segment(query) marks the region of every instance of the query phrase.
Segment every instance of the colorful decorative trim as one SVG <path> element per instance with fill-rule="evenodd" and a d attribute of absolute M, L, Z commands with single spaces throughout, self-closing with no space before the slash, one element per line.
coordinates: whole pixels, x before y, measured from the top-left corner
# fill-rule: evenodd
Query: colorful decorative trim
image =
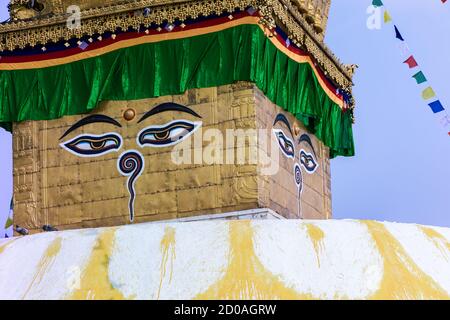
<path fill-rule="evenodd" d="M 260 12 L 262 16 L 262 22 L 268 26 L 275 26 L 275 21 L 285 30 L 293 42 L 300 46 L 313 55 L 318 64 L 338 86 L 351 90 L 352 83 L 351 79 L 354 71 L 354 66 L 343 65 L 326 46 L 323 42 L 323 32 L 317 33 L 317 28 L 313 28 L 300 12 L 299 3 L 288 0 L 262 1 L 256 0 L 225 0 L 219 1 L 197 0 L 182 1 L 164 0 L 125 0 L 116 5 L 109 6 L 105 2 L 100 6 L 86 10 L 82 9 L 81 16 L 83 22 L 79 28 L 74 29 L 66 28 L 67 20 L 67 15 L 64 9 L 59 5 L 46 13 L 54 11 L 55 15 L 45 16 L 45 14 L 30 20 L 14 21 L 14 14 L 12 22 L 0 25 L 0 54 L 18 49 L 41 49 L 63 40 L 69 42 L 77 42 L 87 35 L 89 37 L 105 36 L 119 29 L 124 30 L 136 30 L 142 27 L 150 27 L 167 23 L 188 22 L 206 17 L 217 16 L 218 12 L 225 15 L 234 14 L 238 11 L 245 10 L 252 12 Z"/>

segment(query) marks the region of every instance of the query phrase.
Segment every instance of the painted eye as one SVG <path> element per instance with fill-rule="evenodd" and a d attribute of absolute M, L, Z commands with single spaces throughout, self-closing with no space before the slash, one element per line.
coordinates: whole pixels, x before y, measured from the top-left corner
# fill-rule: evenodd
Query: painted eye
<path fill-rule="evenodd" d="M 300 161 L 302 165 L 309 174 L 311 174 L 315 172 L 319 166 L 314 156 L 310 153 L 308 153 L 302 149 L 300 152 Z"/>
<path fill-rule="evenodd" d="M 143 129 L 139 134 L 137 139 L 138 145 L 142 147 L 146 146 L 159 147 L 164 147 L 171 146 L 180 142 L 188 137 L 194 133 L 202 124 L 202 122 L 192 122 L 185 120 L 178 120 L 170 122 L 166 125 L 162 126 L 153 126 Z"/>
<path fill-rule="evenodd" d="M 290 158 L 294 158 L 295 153 L 294 148 L 293 142 L 288 138 L 285 135 L 282 130 L 277 129 L 273 129 L 274 134 L 278 142 L 280 148 L 286 157 Z"/>
<path fill-rule="evenodd" d="M 96 135 L 82 135 L 78 136 L 71 140 L 67 142 L 62 143 L 61 146 L 68 151 L 78 156 L 85 157 L 94 157 L 102 155 L 119 150 L 122 144 L 122 140 L 120 136 L 113 133 L 98 136 Z"/>

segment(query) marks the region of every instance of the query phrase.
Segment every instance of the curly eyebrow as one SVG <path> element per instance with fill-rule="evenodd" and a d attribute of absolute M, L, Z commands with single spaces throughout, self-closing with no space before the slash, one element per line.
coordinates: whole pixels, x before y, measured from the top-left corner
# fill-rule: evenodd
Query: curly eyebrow
<path fill-rule="evenodd" d="M 73 125 L 61 136 L 59 140 L 63 139 L 64 138 L 69 134 L 75 130 L 83 126 L 94 123 L 106 123 L 111 124 L 118 127 L 122 127 L 121 124 L 114 119 L 108 116 L 99 114 L 94 114 L 86 117 L 80 120 Z"/>
<path fill-rule="evenodd" d="M 285 124 L 288 127 L 289 131 L 290 132 L 292 137 L 294 137 L 291 127 L 291 126 L 285 115 L 281 113 L 279 113 L 276 117 L 274 122 L 273 125 L 274 126 L 279 122 L 281 122 Z"/>
<path fill-rule="evenodd" d="M 315 150 L 310 137 L 306 134 L 302 134 L 299 139 L 298 141 L 298 145 L 299 144 L 303 142 L 306 142 L 311 148 L 315 157 L 317 157 L 316 154 Z"/>
<path fill-rule="evenodd" d="M 139 123 L 152 116 L 163 112 L 172 111 L 178 111 L 187 113 L 192 115 L 198 118 L 203 118 L 199 115 L 193 110 L 185 106 L 183 106 L 179 104 L 170 102 L 171 103 L 165 103 L 158 105 L 146 113 L 138 122 Z"/>

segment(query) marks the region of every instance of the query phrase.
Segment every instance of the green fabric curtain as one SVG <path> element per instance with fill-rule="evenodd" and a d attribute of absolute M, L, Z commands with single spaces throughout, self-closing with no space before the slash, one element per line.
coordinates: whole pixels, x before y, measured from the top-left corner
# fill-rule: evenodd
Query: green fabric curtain
<path fill-rule="evenodd" d="M 0 71 L 0 123 L 5 128 L 10 128 L 10 123 L 28 120 L 47 120 L 59 118 L 63 116 L 86 113 L 95 109 L 103 100 L 132 100 L 184 93 L 187 89 L 211 87 L 233 83 L 237 81 L 250 81 L 263 91 L 270 100 L 293 114 L 307 126 L 309 130 L 313 133 L 329 147 L 333 158 L 338 155 L 353 156 L 354 150 L 351 116 L 349 112 L 344 112 L 329 98 L 321 87 L 311 67 L 307 64 L 300 64 L 290 59 L 276 48 L 265 36 L 257 25 L 243 25 L 219 32 L 188 38 L 141 45 L 118 50 L 101 56 L 58 66 L 39 69 L 4 71 Z"/>

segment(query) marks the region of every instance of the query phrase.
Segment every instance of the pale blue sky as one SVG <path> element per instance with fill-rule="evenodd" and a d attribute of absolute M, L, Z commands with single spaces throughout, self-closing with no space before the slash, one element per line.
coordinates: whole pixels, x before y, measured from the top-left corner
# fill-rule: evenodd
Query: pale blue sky
<path fill-rule="evenodd" d="M 357 155 L 352 158 L 340 158 L 332 160 L 332 183 L 334 218 L 356 218 L 418 223 L 450 227 L 450 193 L 449 189 L 450 171 L 450 139 L 440 127 L 427 105 L 421 98 L 421 89 L 410 77 L 412 73 L 402 62 L 403 58 L 398 48 L 392 25 L 383 25 L 382 30 L 369 30 L 366 26 L 367 15 L 366 10 L 372 1 L 354 0 L 333 0 L 326 40 L 329 46 L 343 62 L 359 64 L 359 68 L 354 79 L 354 93 L 357 103 L 354 131 Z M 405 1 L 383 0 L 417 60 L 445 106 L 450 110 L 449 76 L 450 72 L 450 3 L 443 4 L 438 0 L 411 0 Z M 11 135 L 0 129 L 0 232 L 8 212 L 12 189 Z M 6 0 L 0 0 L 0 20 L 7 19 Z"/>
<path fill-rule="evenodd" d="M 332 161 L 332 185 L 334 213 L 335 218 L 372 219 L 427 224 L 450 227 L 450 165 L 450 139 L 440 127 L 426 103 L 422 100 L 420 87 L 410 77 L 412 73 L 403 62 L 392 25 L 384 25 L 382 30 L 372 31 L 366 28 L 366 10 L 371 1 L 353 0 L 333 0 L 326 41 L 332 50 L 346 63 L 357 63 L 360 67 L 354 79 L 354 93 L 357 103 L 354 133 L 357 155 L 353 158 L 340 158 Z M 417 60 L 443 103 L 450 109 L 450 36 L 450 3 L 442 4 L 440 0 L 383 0 Z"/>

